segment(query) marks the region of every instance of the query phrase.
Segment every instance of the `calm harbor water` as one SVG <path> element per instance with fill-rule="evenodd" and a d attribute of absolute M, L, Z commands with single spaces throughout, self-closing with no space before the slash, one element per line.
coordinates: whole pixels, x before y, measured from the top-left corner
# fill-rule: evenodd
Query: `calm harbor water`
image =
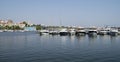
<path fill-rule="evenodd" d="M 39 34 L 35 33 L 17 33 L 19 32 L 14 33 L 10 33 L 4 32 L 5 33 L 0 33 L 0 62 L 120 62 L 120 36 L 110 36 L 104 35 L 106 36 L 89 37 L 87 35 L 85 36 L 63 36 L 55 35 L 57 36 L 46 35 L 40 36 Z"/>

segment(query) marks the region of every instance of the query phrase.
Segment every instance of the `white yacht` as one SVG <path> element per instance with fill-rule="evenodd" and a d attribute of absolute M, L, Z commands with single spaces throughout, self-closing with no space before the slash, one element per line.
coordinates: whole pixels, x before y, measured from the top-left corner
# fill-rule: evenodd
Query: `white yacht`
<path fill-rule="evenodd" d="M 97 36 L 97 30 L 88 30 L 88 35 L 91 36 Z"/>
<path fill-rule="evenodd" d="M 101 35 L 108 35 L 110 33 L 110 29 L 112 28 L 106 27 L 104 28 L 102 28 L 98 29 L 98 34 Z"/>
<path fill-rule="evenodd" d="M 111 29 L 110 31 L 110 35 L 113 36 L 119 35 L 118 34 L 118 30 L 116 29 Z"/>
<path fill-rule="evenodd" d="M 75 29 L 69 29 L 69 35 L 75 35 Z"/>
<path fill-rule="evenodd" d="M 69 34 L 68 30 L 64 28 L 65 29 L 61 29 L 59 33 L 61 35 L 69 35 Z"/>
<path fill-rule="evenodd" d="M 59 31 L 49 31 L 49 34 L 52 35 L 58 35 L 59 33 Z"/>
<path fill-rule="evenodd" d="M 0 32 L 3 32 L 3 30 L 0 30 Z"/>
<path fill-rule="evenodd" d="M 49 34 L 49 30 L 40 30 L 40 35 L 48 35 Z"/>
<path fill-rule="evenodd" d="M 101 35 L 106 35 L 110 33 L 110 29 L 104 28 L 106 29 L 103 29 L 99 30 L 98 34 Z"/>
<path fill-rule="evenodd" d="M 76 33 L 77 36 L 82 36 L 86 35 L 86 30 L 77 30 Z"/>

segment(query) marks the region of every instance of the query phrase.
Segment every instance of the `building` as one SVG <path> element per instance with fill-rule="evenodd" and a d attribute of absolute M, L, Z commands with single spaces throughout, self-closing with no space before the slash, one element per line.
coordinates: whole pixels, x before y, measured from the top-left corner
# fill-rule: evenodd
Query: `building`
<path fill-rule="evenodd" d="M 27 31 L 36 31 L 36 27 L 25 27 L 24 30 Z"/>

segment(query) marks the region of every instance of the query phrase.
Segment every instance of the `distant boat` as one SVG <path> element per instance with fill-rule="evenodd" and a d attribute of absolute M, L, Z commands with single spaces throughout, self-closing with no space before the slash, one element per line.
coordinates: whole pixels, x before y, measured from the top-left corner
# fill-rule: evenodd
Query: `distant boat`
<path fill-rule="evenodd" d="M 49 30 L 40 30 L 39 34 L 40 32 L 40 35 L 48 35 L 49 34 Z"/>
<path fill-rule="evenodd" d="M 97 36 L 97 30 L 89 30 L 88 33 L 89 36 Z"/>
<path fill-rule="evenodd" d="M 75 35 L 75 29 L 69 29 L 68 33 L 69 31 L 69 35 Z"/>
<path fill-rule="evenodd" d="M 49 34 L 52 35 L 58 35 L 60 33 L 57 31 L 49 31 Z"/>
<path fill-rule="evenodd" d="M 120 35 L 120 31 L 118 31 L 118 35 Z"/>
<path fill-rule="evenodd" d="M 108 35 L 110 33 L 110 29 L 109 28 L 106 28 L 99 30 L 98 34 L 101 35 Z"/>
<path fill-rule="evenodd" d="M 68 33 L 67 29 L 62 29 L 59 34 L 62 36 L 63 35 L 69 35 L 69 31 Z"/>
<path fill-rule="evenodd" d="M 118 34 L 118 30 L 116 29 L 111 29 L 110 31 L 110 35 L 113 36 L 119 35 Z"/>
<path fill-rule="evenodd" d="M 101 35 L 107 35 L 108 31 L 104 30 L 101 30 L 101 32 L 100 30 L 98 34 Z"/>
<path fill-rule="evenodd" d="M 110 33 L 110 29 L 112 28 L 108 27 L 104 27 L 99 29 L 98 30 L 98 34 L 101 35 L 109 35 Z"/>
<path fill-rule="evenodd" d="M 6 32 L 14 32 L 14 30 L 6 30 Z"/>
<path fill-rule="evenodd" d="M 2 30 L 0 30 L 0 32 L 5 32 Z"/>
<path fill-rule="evenodd" d="M 26 32 L 24 30 L 20 30 L 20 32 Z"/>
<path fill-rule="evenodd" d="M 25 30 L 13 30 L 13 32 L 25 32 Z"/>
<path fill-rule="evenodd" d="M 82 36 L 86 35 L 86 31 L 84 30 L 77 30 L 76 33 L 77 36 Z"/>

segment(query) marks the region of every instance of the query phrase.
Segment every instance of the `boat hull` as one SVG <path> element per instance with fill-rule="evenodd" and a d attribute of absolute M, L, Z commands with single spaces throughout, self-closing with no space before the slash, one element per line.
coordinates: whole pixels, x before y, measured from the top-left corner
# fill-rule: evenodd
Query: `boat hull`
<path fill-rule="evenodd" d="M 68 32 L 60 32 L 60 34 L 59 32 L 60 36 L 70 35 L 69 34 Z"/>
<path fill-rule="evenodd" d="M 84 32 L 76 32 L 77 37 L 78 36 L 83 36 L 87 34 Z"/>

